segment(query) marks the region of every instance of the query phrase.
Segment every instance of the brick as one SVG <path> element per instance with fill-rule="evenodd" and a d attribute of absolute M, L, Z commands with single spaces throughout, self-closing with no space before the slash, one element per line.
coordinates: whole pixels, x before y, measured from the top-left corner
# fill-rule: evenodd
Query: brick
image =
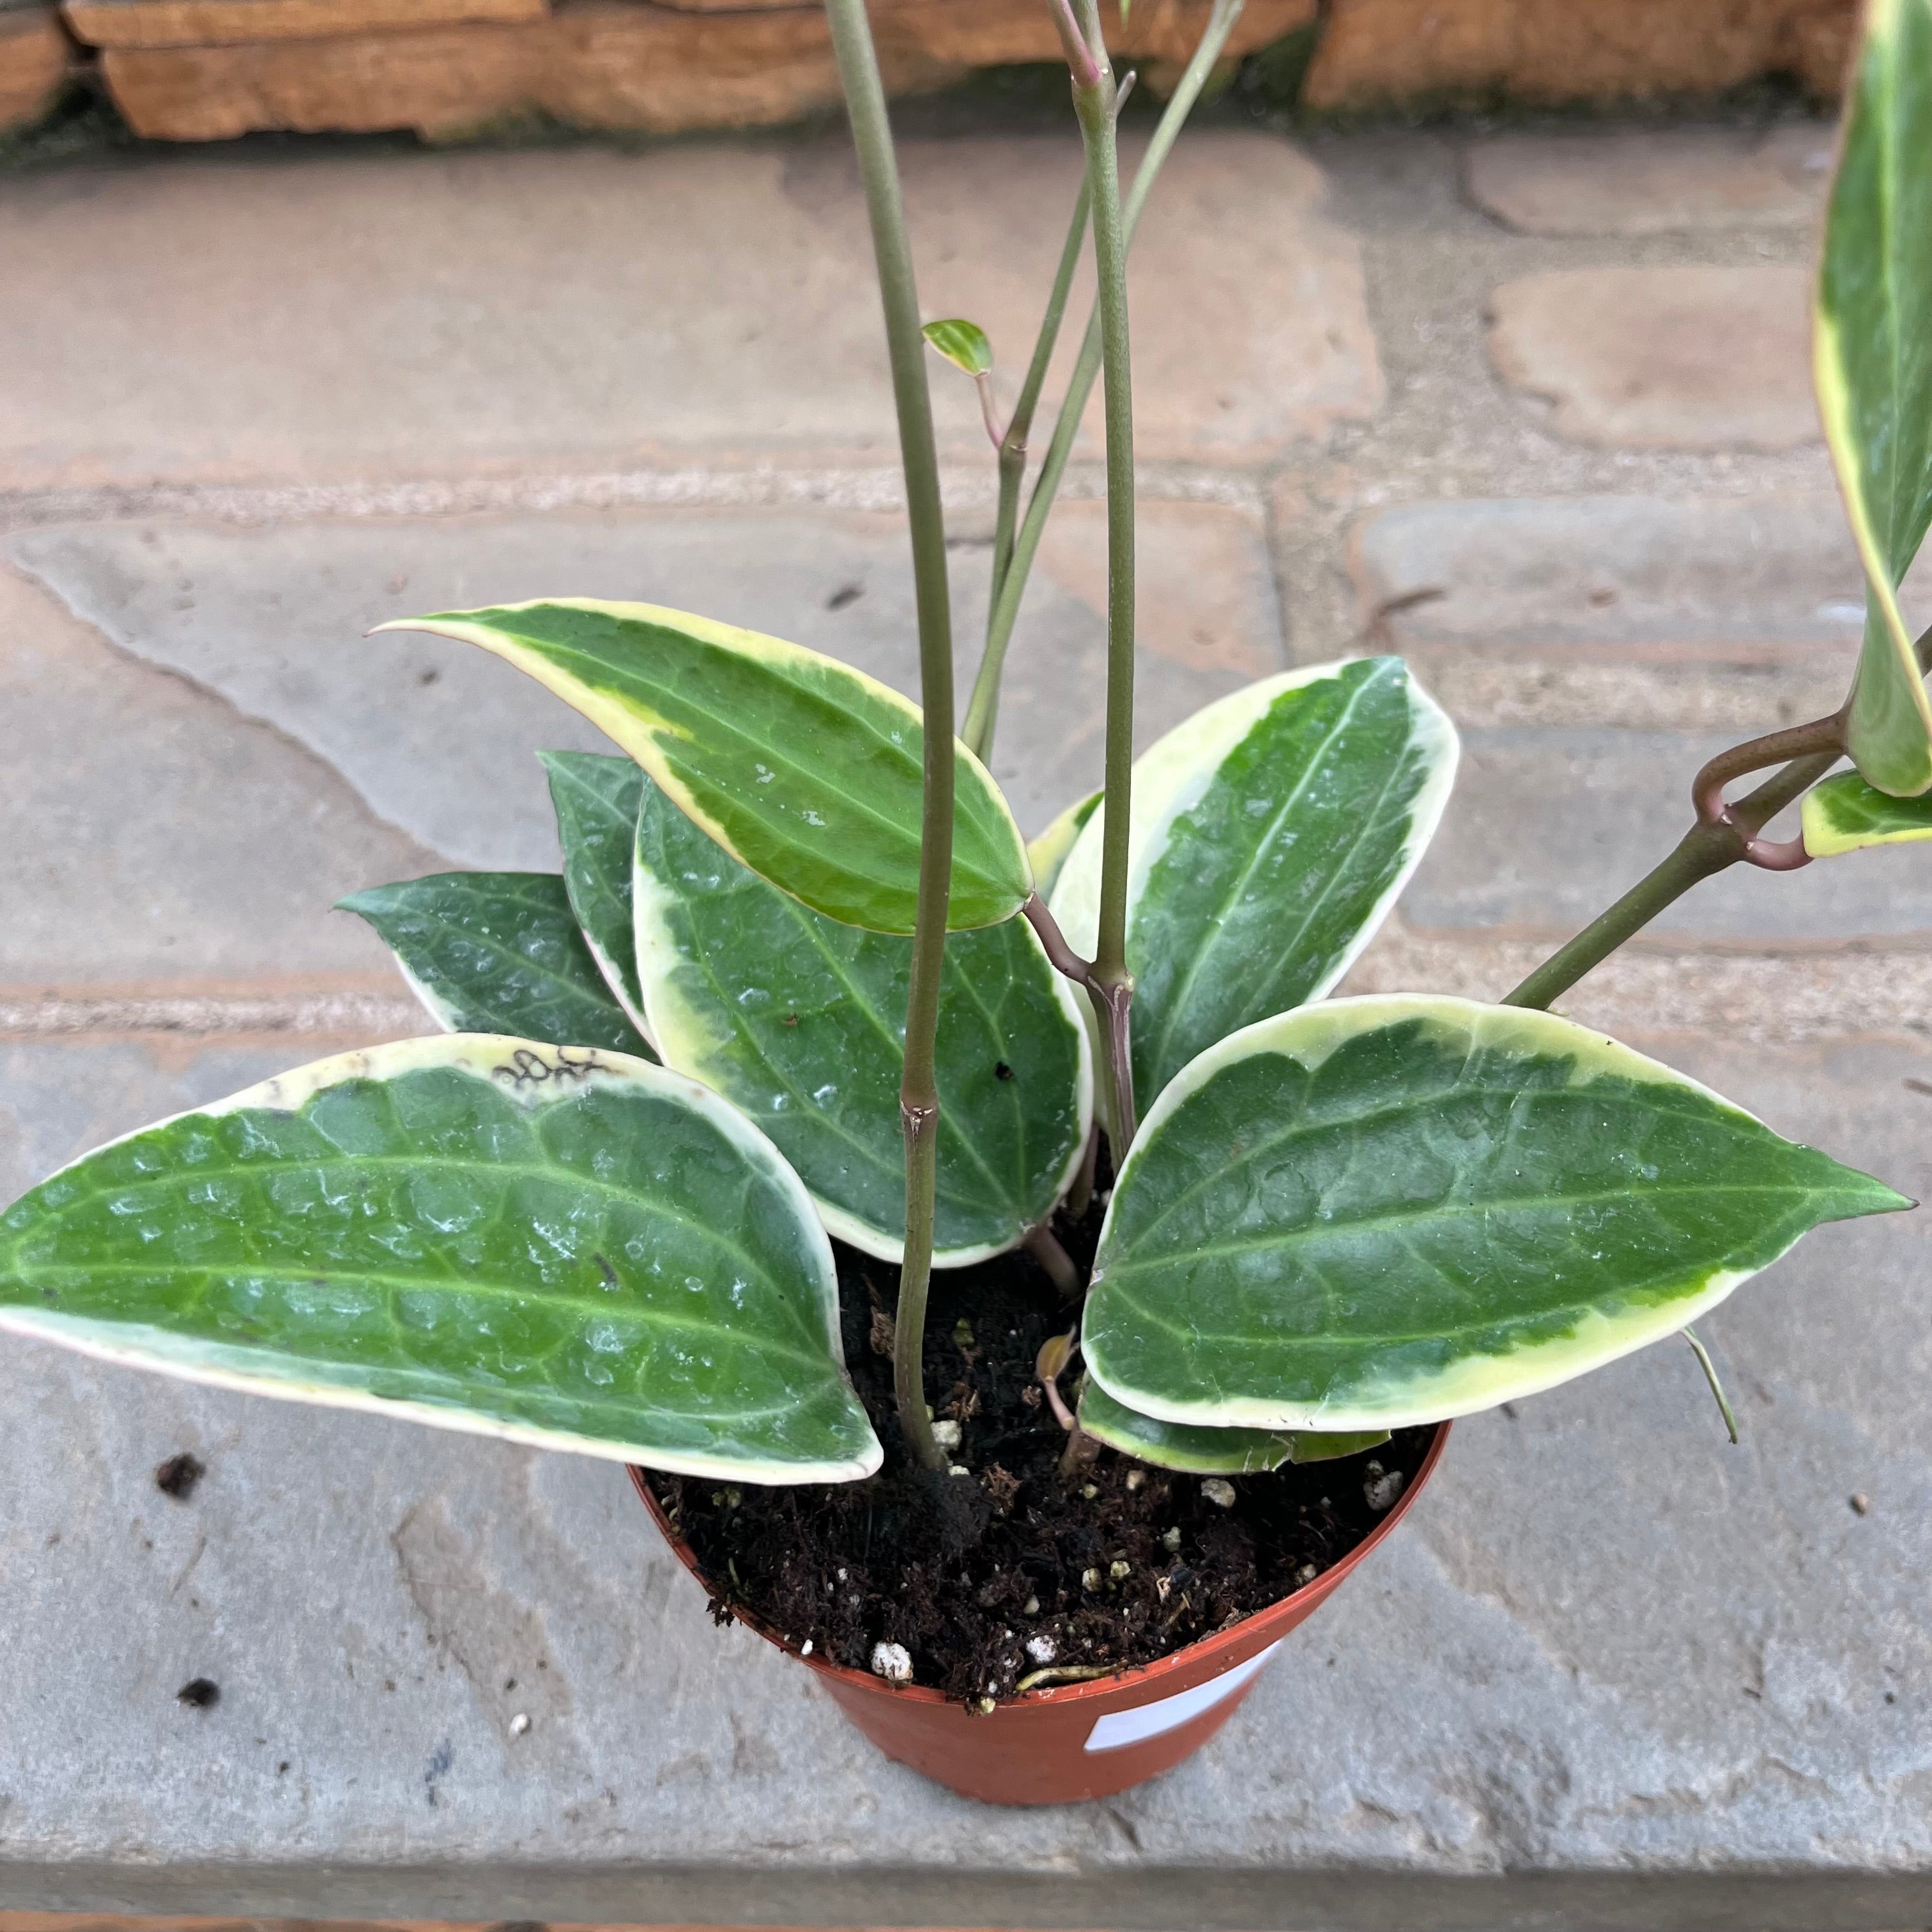
<path fill-rule="evenodd" d="M 4 550 L 126 652 L 186 679 L 272 726 L 340 775 L 374 816 L 459 864 L 544 868 L 556 864 L 554 826 L 537 748 L 609 748 L 601 734 L 554 698 L 489 655 L 435 638 L 362 635 L 374 622 L 411 611 L 470 607 L 547 594 L 646 597 L 828 650 L 916 695 L 916 630 L 904 527 L 898 517 L 838 512 L 670 511 L 566 514 L 398 524 L 352 520 L 250 530 L 187 523 L 84 527 L 15 536 Z M 1012 650 L 993 767 L 1030 830 L 1100 782 L 1106 557 L 1101 506 L 1064 504 L 1050 526 Z M 1143 670 L 1138 689 L 1144 738 L 1282 661 L 1279 628 L 1259 520 L 1216 505 L 1145 505 L 1142 530 Z M 957 556 L 960 686 L 968 688 L 984 623 L 986 545 Z M 352 871 L 346 853 L 337 870 L 350 876 L 317 902 L 408 871 Z M 203 806 L 227 820 L 230 807 L 217 786 Z"/>
<path fill-rule="evenodd" d="M 1303 93 L 1308 106 L 1330 109 L 1451 98 L 1485 100 L 1502 94 L 1527 102 L 1571 102 L 1723 91 L 1770 74 L 1795 74 L 1816 93 L 1836 91 L 1856 13 L 1852 0 L 1334 0 Z"/>
<path fill-rule="evenodd" d="M 384 32 L 472 22 L 513 22 L 542 20 L 548 13 L 547 0 L 63 0 L 62 15 L 76 37 L 91 45 L 124 48 L 162 48 L 312 39 L 338 34 Z"/>
<path fill-rule="evenodd" d="M 836 71 L 818 17 L 793 10 L 700 17 L 632 0 L 604 6 L 592 0 L 530 25 L 445 26 L 405 33 L 344 33 L 306 41 L 262 40 L 244 45 L 110 48 L 101 65 L 115 103 L 137 132 L 153 139 L 203 142 L 266 129 L 354 133 L 408 128 L 430 139 L 448 139 L 535 110 L 583 124 L 665 134 L 704 128 L 772 125 L 830 105 L 838 98 Z M 950 75 L 930 63 L 892 58 L 889 74 L 896 88 L 934 85 Z"/>
<path fill-rule="evenodd" d="M 706 460 L 897 464 L 896 443 L 865 216 L 848 140 L 838 134 L 782 146 L 320 158 L 266 172 L 234 166 L 133 171 L 80 200 L 63 178 L 33 175 L 0 186 L 0 332 L 18 380 L 0 386 L 0 488 L 601 471 Z M 1135 256 L 1142 451 L 1152 458 L 1265 449 L 1372 412 L 1382 392 L 1354 240 L 1322 212 L 1322 174 L 1291 147 L 1261 134 L 1218 133 L 1180 146 L 1149 210 Z M 1007 395 L 1024 367 L 1078 176 L 1077 140 L 991 136 L 904 146 L 910 218 L 932 312 L 973 314 L 993 331 Z M 970 384 L 939 370 L 934 394 L 945 443 L 985 475 L 989 459 Z"/>
<path fill-rule="evenodd" d="M 41 119 L 58 100 L 65 85 L 72 52 L 53 8 L 34 6 L 0 11 L 0 134 L 26 128 Z"/>
<path fill-rule="evenodd" d="M 217 695 L 125 657 L 43 591 L 0 569 L 0 701 L 9 751 L 0 765 L 0 985 L 16 1003 L 46 989 L 166 988 L 263 982 L 292 996 L 319 985 L 392 984 L 386 954 L 358 922 L 327 908 L 358 886 L 442 868 L 436 854 L 373 817 L 337 775 L 265 723 L 243 716 Z M 172 578 L 154 586 L 164 608 L 184 594 Z"/>
<path fill-rule="evenodd" d="M 1737 736 L 1551 726 L 1534 728 L 1483 728 L 1465 732 L 1463 760 L 1443 826 L 1400 904 L 1406 923 L 1421 932 L 1534 933 L 1557 942 L 1578 930 L 1674 848 L 1690 822 L 1688 788 L 1696 770 Z M 1660 939 L 1819 945 L 1892 938 L 1916 942 L 1932 924 L 1932 849 L 1912 845 L 1857 854 L 1777 875 L 1742 866 L 1705 882 L 1664 913 L 1649 930 Z"/>
<path fill-rule="evenodd" d="M 229 46 L 119 46 L 103 62 L 113 98 L 138 131 L 157 139 L 206 141 L 251 130 L 369 131 L 404 128 L 445 138 L 506 116 L 540 111 L 580 126 L 660 133 L 773 124 L 837 104 L 840 96 L 826 21 L 818 8 L 691 9 L 642 0 L 567 0 L 550 19 L 509 29 L 479 25 L 410 34 L 344 31 L 294 45 L 278 39 Z M 874 22 L 883 74 L 892 92 L 930 91 L 977 67 L 1058 58 L 1051 15 L 1031 0 L 898 0 L 879 9 Z M 1191 49 L 1208 10 L 1202 0 L 1164 0 L 1119 34 L 1122 57 L 1168 58 Z M 1303 25 L 1312 16 L 1312 0 L 1257 0 L 1229 44 L 1244 52 Z M 206 0 L 206 4 L 242 7 L 252 0 Z"/>
<path fill-rule="evenodd" d="M 1831 130 L 1820 124 L 1804 124 L 1762 130 L 1724 128 L 1652 128 L 1609 134 L 1517 134 L 1476 142 L 1466 152 L 1468 190 L 1480 207 L 1520 233 L 1546 236 L 1625 236 L 1808 226 L 1820 218 L 1832 159 Z"/>
<path fill-rule="evenodd" d="M 1556 269 L 1508 283 L 1492 292 L 1490 350 L 1498 371 L 1511 385 L 1550 399 L 1556 433 L 1588 443 L 1623 448 L 1786 449 L 1814 440 L 1819 434 L 1810 387 L 1809 274 L 1796 267 L 1689 266 Z"/>

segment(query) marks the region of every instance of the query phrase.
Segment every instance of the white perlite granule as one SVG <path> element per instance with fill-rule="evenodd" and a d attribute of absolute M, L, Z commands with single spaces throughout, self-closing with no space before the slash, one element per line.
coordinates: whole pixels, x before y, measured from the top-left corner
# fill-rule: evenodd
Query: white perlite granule
<path fill-rule="evenodd" d="M 913 1662 L 907 1649 L 901 1644 L 882 1642 L 875 1645 L 871 1655 L 872 1671 L 890 1683 L 909 1684 L 913 1676 Z"/>

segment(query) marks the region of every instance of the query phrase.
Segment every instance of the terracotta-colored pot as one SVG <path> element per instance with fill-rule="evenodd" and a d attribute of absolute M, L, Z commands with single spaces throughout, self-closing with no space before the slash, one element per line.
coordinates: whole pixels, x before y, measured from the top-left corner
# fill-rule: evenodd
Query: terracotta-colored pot
<path fill-rule="evenodd" d="M 1006 1804 L 1058 1804 L 1114 1794 L 1168 1770 L 1204 1743 L 1232 1714 L 1271 1654 L 1391 1532 L 1432 1476 L 1442 1456 L 1450 1425 L 1443 1423 L 1405 1493 L 1362 1544 L 1305 1587 L 1239 1624 L 1149 1664 L 1109 1678 L 1035 1690 L 983 1715 L 929 1688 L 895 1686 L 814 1655 L 799 1659 L 816 1675 L 846 1716 L 888 1756 L 970 1798 Z M 712 1587 L 688 1544 L 670 1526 L 641 1469 L 632 1469 L 634 1484 L 675 1556 L 709 1591 Z M 752 1630 L 796 1659 L 800 1652 L 760 1618 L 734 1605 L 734 1614 Z"/>

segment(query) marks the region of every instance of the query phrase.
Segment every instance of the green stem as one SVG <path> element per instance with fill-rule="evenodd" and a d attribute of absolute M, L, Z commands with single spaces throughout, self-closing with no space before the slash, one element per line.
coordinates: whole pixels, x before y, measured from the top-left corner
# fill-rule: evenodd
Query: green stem
<path fill-rule="evenodd" d="M 1023 482 L 1033 422 L 1058 340 L 1085 236 L 1091 193 L 1084 175 L 1031 358 L 1012 415 L 998 448 L 998 492 L 988 632 L 1013 554 L 1021 487 Z M 993 712 L 988 709 L 983 720 L 987 743 L 978 742 L 974 736 L 972 708 L 970 705 L 965 741 L 983 760 L 990 749 Z M 980 679 L 976 677 L 973 699 L 976 704 L 980 694 Z"/>
<path fill-rule="evenodd" d="M 943 1470 L 947 1461 L 934 1439 L 923 1395 L 922 1346 L 934 1226 L 939 1109 L 935 1060 L 940 977 L 949 906 L 954 815 L 954 716 L 950 595 L 944 531 L 921 320 L 887 110 L 864 0 L 826 0 L 827 13 L 867 201 L 880 290 L 900 438 L 914 562 L 924 717 L 922 845 L 901 1100 L 906 1179 L 904 1252 L 896 1322 L 895 1390 L 903 1436 L 916 1461 Z"/>
<path fill-rule="evenodd" d="M 1670 855 L 1504 998 L 1501 1004 L 1544 1009 L 1696 884 L 1747 858 L 1748 848 L 1761 828 L 1838 763 L 1838 754 L 1828 751 L 1796 758 L 1730 809 L 1728 822 L 1698 822 Z"/>
<path fill-rule="evenodd" d="M 986 648 L 976 678 L 964 728 L 967 740 L 983 758 L 992 745 L 996 722 L 1000 676 L 1028 580 L 1102 362 L 1101 316 L 1096 303 L 1037 479 L 990 611 Z M 1244 0 L 1215 0 L 1207 27 L 1178 86 L 1166 105 L 1136 174 L 1124 212 L 1124 233 L 1129 244 L 1159 174 L 1243 10 Z"/>
<path fill-rule="evenodd" d="M 1736 1446 L 1742 1441 L 1737 1418 L 1723 1388 L 1714 1362 L 1705 1344 L 1688 1324 L 1680 1331 L 1693 1350 L 1704 1373 L 1711 1392 L 1719 1408 L 1732 1444 Z"/>
<path fill-rule="evenodd" d="M 1740 861 L 1750 860 L 1769 870 L 1792 870 L 1804 859 L 1801 841 L 1784 847 L 1762 844 L 1757 838 L 1763 826 L 1829 772 L 1842 757 L 1846 708 L 1832 718 L 1752 741 L 1708 762 L 1694 782 L 1692 795 L 1699 821 L 1671 855 L 1509 994 L 1502 1004 L 1544 1009 L 1694 885 Z M 1722 802 L 1723 784 L 1793 752 L 1783 768 L 1732 806 Z M 1932 626 L 1916 641 L 1915 652 L 1922 674 L 1932 671 Z"/>
<path fill-rule="evenodd" d="M 1132 982 L 1126 956 L 1134 711 L 1136 618 L 1136 503 L 1131 356 L 1126 269 L 1127 240 L 1120 191 L 1114 80 L 1102 58 L 1098 0 L 1079 0 L 1078 15 L 1101 71 L 1094 85 L 1073 88 L 1074 104 L 1085 144 L 1103 355 L 1108 576 L 1105 790 L 1098 922 L 1092 998 L 1104 1034 L 1114 1085 L 1116 1160 L 1125 1160 L 1137 1128 L 1129 1034 Z"/>

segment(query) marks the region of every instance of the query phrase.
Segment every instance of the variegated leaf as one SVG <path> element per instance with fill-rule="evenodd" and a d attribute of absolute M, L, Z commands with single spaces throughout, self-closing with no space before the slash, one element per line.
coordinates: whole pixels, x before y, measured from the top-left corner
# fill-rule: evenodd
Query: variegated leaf
<path fill-rule="evenodd" d="M 1932 0 L 1866 0 L 1862 38 L 1852 62 L 1840 160 L 1827 215 L 1814 316 L 1814 368 L 1820 413 L 1868 581 L 1868 620 L 1850 707 L 1849 749 L 1863 777 L 1879 790 L 1914 796 L 1932 788 L 1932 706 L 1896 592 L 1932 520 Z"/>
<path fill-rule="evenodd" d="M 742 865 L 826 916 L 867 929 L 910 934 L 916 911 L 922 788 L 922 722 L 919 709 L 895 691 L 838 661 L 787 642 L 654 605 L 562 598 L 394 621 L 378 628 L 422 630 L 477 644 L 524 670 L 588 718 L 643 766 L 674 803 Z M 996 925 L 1016 914 L 1032 889 L 1023 842 L 1000 791 L 977 758 L 958 746 L 949 923 L 954 931 Z"/>
<path fill-rule="evenodd" d="M 553 874 L 477 872 L 442 874 L 365 890 L 338 903 L 367 920 L 390 946 L 406 980 L 439 1024 L 454 1032 L 506 1034 L 560 1044 L 601 1047 L 646 1058 L 656 1057 L 606 983 L 573 915 L 564 880 Z"/>
<path fill-rule="evenodd" d="M 1395 995 L 1327 1002 L 1248 1028 L 1201 1055 L 1150 1110 L 1109 1202 L 1082 1325 L 1088 1375 L 1118 1402 L 1159 1420 L 1215 1427 L 1356 1431 L 1450 1418 L 1555 1385 L 1683 1328 L 1821 1223 L 1910 1205 L 1882 1184 L 1788 1141 L 1693 1081 L 1596 1034 L 1546 1013 L 1444 998 Z"/>
<path fill-rule="evenodd" d="M 1932 838 L 1932 794 L 1901 799 L 1876 790 L 1855 773 L 1846 773 L 1826 780 L 1804 796 L 1801 808 L 1803 843 L 1812 857 L 1838 855 L 1874 845 L 1914 842 Z"/>
<path fill-rule="evenodd" d="M 1197 1054 L 1240 1027 L 1325 995 L 1367 944 L 1424 851 L 1447 802 L 1458 753 L 1454 727 L 1396 658 L 1382 656 L 1304 669 L 1259 682 L 1207 706 L 1161 740 L 1135 764 L 1126 960 L 1135 979 L 1132 1036 L 1136 1089 L 1144 1106 Z M 1082 829 L 1057 880 L 1050 905 L 1076 951 L 1090 958 L 1096 941 L 1105 804 Z"/>
<path fill-rule="evenodd" d="M 1210 1427 L 1163 1421 L 1141 1414 L 1113 1398 L 1089 1376 L 1082 1390 L 1077 1418 L 1082 1430 L 1116 1450 L 1154 1466 L 1196 1474 L 1248 1474 L 1262 1473 L 1283 1466 L 1334 1460 L 1370 1450 L 1388 1440 L 1389 1431 L 1379 1430 L 1343 1434 Z"/>
<path fill-rule="evenodd" d="M 928 346 L 963 372 L 976 378 L 991 372 L 994 361 L 991 343 L 985 331 L 978 325 L 964 319 L 951 318 L 926 323 L 922 332 Z"/>
<path fill-rule="evenodd" d="M 1104 794 L 1097 790 L 1060 814 L 1042 832 L 1028 843 L 1028 853 L 1037 893 L 1043 898 L 1048 898 L 1066 860 L 1079 835 L 1098 807 Z"/>
<path fill-rule="evenodd" d="M 903 1252 L 904 1170 L 899 1101 L 912 943 L 902 937 L 866 932 L 816 914 L 739 866 L 647 783 L 638 819 L 635 880 L 636 953 L 646 1016 L 666 1061 L 726 1096 L 769 1133 L 804 1180 L 831 1232 L 867 1252 L 896 1261 Z M 1091 1118 L 1090 1048 L 1070 987 L 1048 964 L 1029 924 L 1018 920 L 992 929 L 952 936 L 945 947 L 937 1048 L 940 1112 L 935 1261 L 958 1266 L 1008 1248 L 1052 1210 L 1079 1161 Z"/>
<path fill-rule="evenodd" d="M 686 1472 L 769 1483 L 853 1480 L 878 1468 L 881 1451 L 842 1366 L 832 1252 L 803 1190 L 770 1142 L 724 1102 L 692 1081 L 622 1055 L 471 1035 L 404 1042 L 328 1059 L 112 1143 L 59 1172 L 0 1215 L 0 1328 L 193 1380 Z"/>
<path fill-rule="evenodd" d="M 636 974 L 631 899 L 632 852 L 638 812 L 645 778 L 634 760 L 589 753 L 540 752 L 547 772 L 563 861 L 563 878 L 570 907 L 598 971 L 634 1026 L 647 1034 Z"/>

